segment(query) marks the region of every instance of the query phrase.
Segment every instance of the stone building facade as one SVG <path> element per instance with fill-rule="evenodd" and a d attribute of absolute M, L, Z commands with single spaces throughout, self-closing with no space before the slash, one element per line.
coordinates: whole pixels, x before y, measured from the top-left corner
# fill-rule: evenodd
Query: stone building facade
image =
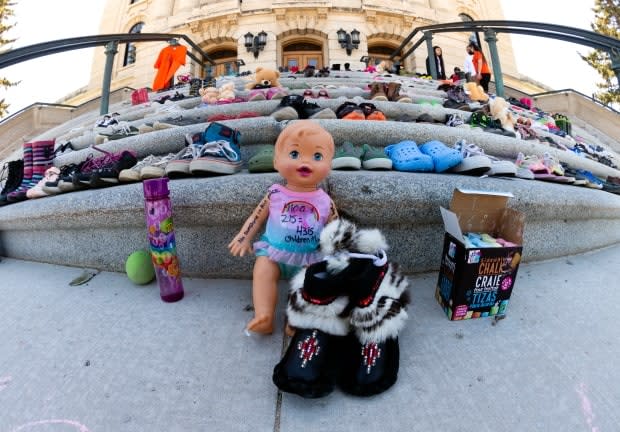
<path fill-rule="evenodd" d="M 216 62 L 216 67 L 202 68 L 188 56 L 186 64 L 177 73 L 189 72 L 194 76 L 203 78 L 209 74 L 233 73 L 239 71 L 253 71 L 259 66 L 273 68 L 296 65 L 303 69 L 308 63 L 317 67 L 349 64 L 353 70 L 364 68 L 367 62 L 377 62 L 388 57 L 415 28 L 426 25 L 464 20 L 504 19 L 499 0 L 339 0 L 335 1 L 245 0 L 108 0 L 105 7 L 98 34 L 139 32 L 146 33 L 171 33 L 187 35 Z M 160 51 L 166 46 L 167 42 L 140 42 L 119 45 L 113 68 L 112 89 L 128 86 L 136 88 L 151 85 L 156 72 L 154 65 Z M 465 32 L 436 34 L 432 44 L 442 46 L 446 70 L 450 73 L 455 65 L 462 68 L 467 40 L 474 35 Z M 519 81 L 509 34 L 499 34 L 498 43 L 505 83 L 510 85 Z M 104 48 L 96 48 L 90 82 L 86 93 L 80 96 L 85 100 L 97 96 L 100 91 L 105 61 Z M 403 63 L 403 69 L 412 72 L 425 72 L 426 47 L 423 43 Z M 360 39 L 358 44 L 343 47 L 339 40 L 339 33 L 346 38 Z M 253 43 L 263 41 L 257 48 L 247 48 L 246 41 Z M 401 51 L 406 53 L 412 41 Z M 479 40 L 483 41 L 484 35 L 478 34 Z"/>

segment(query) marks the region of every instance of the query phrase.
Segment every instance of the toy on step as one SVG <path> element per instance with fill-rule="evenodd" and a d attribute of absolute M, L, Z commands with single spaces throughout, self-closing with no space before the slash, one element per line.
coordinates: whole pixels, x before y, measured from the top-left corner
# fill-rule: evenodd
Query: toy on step
<path fill-rule="evenodd" d="M 199 88 L 198 92 L 201 97 L 202 104 L 216 104 L 220 95 L 219 89 L 212 87 L 208 87 L 204 88 Z"/>
<path fill-rule="evenodd" d="M 280 134 L 275 144 L 274 157 L 274 168 L 285 179 L 285 185 L 275 184 L 269 187 L 267 194 L 248 218 L 239 232 L 228 245 L 231 255 L 242 256 L 254 251 L 256 258 L 253 273 L 253 300 L 255 316 L 247 325 L 246 330 L 264 334 L 272 334 L 274 316 L 277 300 L 277 284 L 279 279 L 290 277 L 304 267 L 321 260 L 322 256 L 318 250 L 319 236 L 325 224 L 339 216 L 332 200 L 319 185 L 330 173 L 334 151 L 333 137 L 317 123 L 309 120 L 300 120 L 286 127 Z M 265 222 L 266 229 L 260 240 L 252 244 L 253 239 Z"/>
<path fill-rule="evenodd" d="M 504 98 L 500 97 L 489 98 L 489 107 L 491 116 L 495 120 L 499 120 L 501 124 L 503 129 L 509 131 L 514 132 L 515 130 L 514 126 L 516 122 L 515 118 L 509 109 L 510 105 Z"/>
<path fill-rule="evenodd" d="M 223 84 L 219 89 L 219 93 L 217 99 L 220 104 L 233 102 L 235 98 L 235 86 L 234 82 L 230 81 Z"/>
<path fill-rule="evenodd" d="M 398 335 L 406 323 L 409 299 L 407 279 L 398 272 L 397 266 L 389 261 L 386 254 L 387 242 L 378 229 L 359 229 L 346 219 L 338 219 L 328 224 L 320 234 L 320 247 L 325 259 L 306 268 L 292 278 L 286 318 L 296 331 L 282 359 L 274 368 L 273 381 L 280 390 L 309 398 L 327 396 L 337 385 L 345 392 L 359 396 L 370 396 L 385 391 L 396 382 L 399 368 L 399 352 Z"/>
<path fill-rule="evenodd" d="M 258 67 L 255 72 L 254 79 L 253 81 L 246 84 L 246 89 L 261 89 L 275 87 L 282 87 L 279 81 L 280 73 L 279 71 L 272 69 Z"/>

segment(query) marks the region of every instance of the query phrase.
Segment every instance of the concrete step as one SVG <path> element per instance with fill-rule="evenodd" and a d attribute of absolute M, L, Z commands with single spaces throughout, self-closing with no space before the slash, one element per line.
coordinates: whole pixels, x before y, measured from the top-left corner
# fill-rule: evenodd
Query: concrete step
<path fill-rule="evenodd" d="M 364 227 L 377 227 L 383 231 L 391 247 L 390 255 L 409 273 L 438 270 L 444 230 L 438 207 L 448 207 L 454 188 L 510 192 L 514 195 L 508 205 L 526 214 L 523 259 L 529 262 L 593 250 L 620 242 L 620 196 L 592 189 L 520 179 L 480 178 L 451 174 L 426 174 L 397 172 L 333 171 L 325 185 L 343 217 L 348 217 Z M 138 183 L 69 193 L 13 204 L 0 208 L 0 243 L 2 255 L 21 259 L 115 271 L 124 271 L 124 261 L 131 252 L 147 246 L 143 206 L 142 184 Z M 235 258 L 229 255 L 227 245 L 272 184 L 279 181 L 278 174 L 250 174 L 246 172 L 229 176 L 170 180 L 170 187 L 178 250 L 184 274 L 218 278 L 250 278 L 253 258 Z"/>
<path fill-rule="evenodd" d="M 463 188 L 513 192 L 511 205 L 526 214 L 524 261 L 533 261 L 588 251 L 620 242 L 620 197 L 606 192 L 572 186 L 517 179 L 479 178 L 450 174 L 426 174 L 395 172 L 351 172 L 333 171 L 325 185 L 342 214 L 365 227 L 377 227 L 384 231 L 392 248 L 391 255 L 410 273 L 437 270 L 443 234 L 439 206 L 447 207 L 454 188 Z M 124 260 L 130 252 L 146 246 L 141 183 L 89 190 L 22 202 L 0 208 L 0 253 L 16 258 L 123 272 Z M 171 180 L 171 188 L 179 252 L 185 274 L 206 277 L 250 278 L 253 259 L 232 258 L 225 247 L 271 185 L 280 180 L 277 174 L 250 174 L 245 171 L 237 175 Z M 156 131 L 100 144 L 105 151 L 135 150 L 140 158 L 153 154 L 177 152 L 185 146 L 185 134 L 205 130 L 208 116 L 221 113 L 236 115 L 243 111 L 255 111 L 260 117 L 222 121 L 241 132 L 241 150 L 246 170 L 248 160 L 262 144 L 273 144 L 286 122 L 279 123 L 269 116 L 278 106 L 278 100 L 221 105 L 202 106 L 199 97 L 174 102 L 177 111 L 164 112 L 169 107 L 154 102 L 136 106 L 119 103 L 109 109 L 120 113 L 120 119 L 134 125 L 180 116 L 191 119 L 192 125 Z M 337 145 L 347 141 L 383 146 L 411 139 L 420 144 L 435 139 L 450 145 L 461 138 L 475 143 L 492 155 L 513 160 L 519 152 L 542 155 L 547 151 L 573 167 L 586 169 L 601 177 L 620 176 L 620 171 L 534 141 L 526 141 L 487 133 L 478 128 L 453 128 L 437 123 L 318 120 L 333 136 Z M 448 114 L 460 113 L 466 121 L 470 113 L 427 104 L 384 102 L 372 102 L 392 120 L 406 115 L 413 119 L 428 113 L 438 122 L 443 122 Z M 78 140 L 90 132 L 100 114 L 92 112 L 46 132 L 37 139 Z M 341 97 L 315 100 L 320 106 L 334 110 L 346 100 L 362 103 L 366 94 L 360 87 L 361 94 L 349 99 L 346 89 L 332 89 Z M 90 147 L 57 156 L 53 162 L 58 166 L 78 162 L 98 153 Z M 436 83 L 415 83 L 417 87 L 430 93 Z M 294 80 L 312 87 L 316 79 Z M 552 134 L 558 142 L 571 144 Z"/>

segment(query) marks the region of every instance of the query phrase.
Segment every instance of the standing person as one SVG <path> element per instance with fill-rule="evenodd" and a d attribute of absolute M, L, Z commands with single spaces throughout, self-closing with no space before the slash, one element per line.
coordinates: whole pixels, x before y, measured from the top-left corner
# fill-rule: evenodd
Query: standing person
<path fill-rule="evenodd" d="M 467 47 L 467 52 L 473 55 L 472 59 L 476 73 L 476 80 L 482 87 L 487 94 L 488 92 L 488 86 L 490 81 L 491 75 L 490 69 L 488 64 L 484 55 L 478 46 L 471 41 Z"/>
<path fill-rule="evenodd" d="M 467 49 L 467 53 L 465 57 L 464 62 L 463 70 L 467 82 L 475 82 L 476 69 L 475 69 L 473 61 L 473 52 L 469 54 L 469 49 Z"/>
<path fill-rule="evenodd" d="M 435 62 L 437 73 L 437 79 L 446 80 L 446 75 L 442 53 L 442 49 L 438 46 L 433 46 L 433 57 Z M 428 56 L 426 59 L 426 64 L 427 74 L 431 76 L 430 63 L 430 59 Z"/>

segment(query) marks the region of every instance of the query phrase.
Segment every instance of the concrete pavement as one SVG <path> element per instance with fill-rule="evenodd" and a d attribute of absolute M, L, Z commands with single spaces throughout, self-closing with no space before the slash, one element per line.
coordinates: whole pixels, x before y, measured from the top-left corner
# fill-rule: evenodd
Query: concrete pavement
<path fill-rule="evenodd" d="M 412 275 L 410 321 L 401 336 L 401 370 L 395 387 L 378 396 L 365 399 L 348 396 L 338 391 L 320 400 L 307 400 L 288 394 L 279 395 L 270 377 L 283 349 L 282 313 L 278 332 L 268 337 L 244 337 L 242 328 L 251 315 L 251 283 L 247 280 L 184 279 L 186 295 L 179 303 L 162 303 L 155 283 L 142 287 L 133 285 L 122 273 L 101 272 L 85 285 L 68 285 L 83 269 L 5 259 L 0 262 L 0 432 L 47 432 L 304 431 L 308 430 L 351 431 L 567 431 L 607 432 L 620 430 L 620 388 L 618 322 L 620 249 L 619 245 L 604 250 L 521 266 L 506 317 L 495 324 L 487 318 L 450 323 L 433 297 L 437 273 Z M 284 310 L 286 283 L 282 283 L 280 311 Z"/>

